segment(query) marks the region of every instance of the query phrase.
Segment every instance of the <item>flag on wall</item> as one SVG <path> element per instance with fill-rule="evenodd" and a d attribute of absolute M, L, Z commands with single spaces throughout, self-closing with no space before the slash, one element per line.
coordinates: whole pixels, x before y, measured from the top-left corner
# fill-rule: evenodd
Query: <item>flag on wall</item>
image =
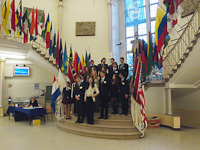
<path fill-rule="evenodd" d="M 165 37 L 168 35 L 167 28 L 167 14 L 159 5 L 157 8 L 156 22 L 155 35 L 155 42 L 157 47 L 157 51 L 160 52 L 161 49 L 164 44 Z"/>
<path fill-rule="evenodd" d="M 145 80 L 146 80 L 146 76 L 148 73 L 147 58 L 147 52 L 146 43 L 143 39 L 142 41 L 139 41 L 139 50 L 141 54 L 142 66 L 143 75 Z"/>
<path fill-rule="evenodd" d="M 62 66 L 63 54 L 62 43 L 62 39 L 60 37 L 60 43 L 59 56 L 59 67 L 61 70 Z"/>
<path fill-rule="evenodd" d="M 144 3 L 145 5 L 144 1 L 146 0 L 125 0 L 125 8 L 126 22 L 126 26 L 137 26 L 139 24 L 146 22 L 145 14 L 145 10 Z"/>
<path fill-rule="evenodd" d="M 56 59 L 57 57 L 57 53 L 56 40 L 56 29 L 54 28 L 53 42 L 53 58 Z"/>
<path fill-rule="evenodd" d="M 55 113 L 55 103 L 57 99 L 61 94 L 58 84 L 54 75 L 54 79 L 52 87 L 51 102 L 51 107 L 54 113 Z"/>
<path fill-rule="evenodd" d="M 81 61 L 79 57 L 78 58 L 79 61 L 78 66 L 78 72 L 79 76 L 81 74 L 83 74 L 83 66 Z"/>
<path fill-rule="evenodd" d="M 66 82 L 64 78 L 60 69 L 59 68 L 58 79 L 58 85 L 62 94 L 63 90 L 66 86 Z"/>
<path fill-rule="evenodd" d="M 90 67 L 91 55 L 90 51 L 89 49 L 88 61 L 88 66 Z"/>
<path fill-rule="evenodd" d="M 86 51 L 85 57 L 85 61 L 87 68 L 89 66 L 89 62 L 87 53 L 87 49 Z"/>
<path fill-rule="evenodd" d="M 50 34 L 50 42 L 49 55 L 51 56 L 53 52 L 53 37 L 54 35 L 52 29 L 52 23 L 51 21 Z"/>
<path fill-rule="evenodd" d="M 148 71 L 148 75 L 150 75 L 152 71 L 153 67 L 154 69 L 154 65 L 153 50 L 152 35 L 150 31 L 149 34 L 148 43 L 147 58 Z"/>
<path fill-rule="evenodd" d="M 74 59 L 74 69 L 77 74 L 78 74 L 78 54 L 79 53 L 75 52 Z"/>
<path fill-rule="evenodd" d="M 38 21 L 37 23 L 38 17 L 38 11 L 36 7 L 35 16 L 35 25 L 33 34 L 34 40 L 34 42 L 37 38 L 38 34 Z"/>
<path fill-rule="evenodd" d="M 27 12 L 27 8 L 23 16 L 23 27 L 24 39 L 24 43 L 27 43 L 28 41 L 28 21 Z"/>
<path fill-rule="evenodd" d="M 70 50 L 69 61 L 69 65 L 72 63 L 73 59 L 72 46 L 70 43 Z"/>
<path fill-rule="evenodd" d="M 30 40 L 33 40 L 33 34 L 35 26 L 34 13 L 34 8 L 33 8 L 30 14 L 29 19 L 29 21 L 30 25 L 29 23 L 30 36 Z"/>
<path fill-rule="evenodd" d="M 14 31 L 16 31 L 16 27 L 15 18 L 15 0 L 13 0 L 11 4 L 11 9 L 12 13 L 11 18 L 11 26 Z"/>
<path fill-rule="evenodd" d="M 39 24 L 42 30 L 41 34 L 41 38 L 42 36 L 44 40 L 45 38 L 45 31 L 46 33 L 45 28 L 45 12 L 43 12 L 41 19 Z"/>
<path fill-rule="evenodd" d="M 82 57 L 82 62 L 83 70 L 85 70 L 86 65 L 83 54 Z"/>
<path fill-rule="evenodd" d="M 63 56 L 64 54 L 63 61 L 62 70 L 64 74 L 67 74 L 67 64 L 68 66 L 67 61 L 68 60 L 67 53 L 67 48 L 66 43 L 65 41 L 65 46 Z"/>
<path fill-rule="evenodd" d="M 56 64 L 59 65 L 59 48 L 60 50 L 59 43 L 60 39 L 59 36 L 59 32 L 58 30 L 57 41 L 57 50 L 56 48 L 57 53 L 56 60 Z"/>
<path fill-rule="evenodd" d="M 49 13 L 46 21 L 46 26 L 45 24 L 46 28 L 45 26 L 46 32 L 45 36 L 46 40 L 46 47 L 47 49 L 50 48 L 50 26 Z"/>
<path fill-rule="evenodd" d="M 17 33 L 17 35 L 18 37 L 22 35 L 22 1 L 20 0 L 18 7 L 15 14 L 16 18 L 15 16 L 16 21 Z"/>
<path fill-rule="evenodd" d="M 77 75 L 74 69 L 73 63 L 72 62 L 68 68 L 68 78 L 70 79 L 71 85 L 73 83 L 74 79 L 74 77 L 75 79 Z"/>
<path fill-rule="evenodd" d="M 2 18 L 4 15 L 3 23 L 2 24 L 6 34 L 9 35 L 11 32 L 11 21 L 9 20 L 11 20 L 10 5 L 10 0 L 8 0 L 7 4 L 8 5 L 4 7 L 4 5 L 2 10 L 5 11 L 2 15 Z M 6 5 L 6 2 L 5 3 Z"/>
<path fill-rule="evenodd" d="M 6 1 L 5 1 L 4 5 L 1 6 L 1 14 L 2 20 L 1 21 L 1 25 L 3 25 L 3 22 L 5 18 L 6 12 Z"/>

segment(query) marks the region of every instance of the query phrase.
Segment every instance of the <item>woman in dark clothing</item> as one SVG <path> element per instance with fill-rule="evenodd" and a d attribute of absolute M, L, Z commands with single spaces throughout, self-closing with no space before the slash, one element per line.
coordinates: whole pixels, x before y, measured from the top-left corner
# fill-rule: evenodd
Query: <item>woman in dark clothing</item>
<path fill-rule="evenodd" d="M 31 107 L 38 107 L 38 103 L 37 100 L 35 100 L 32 96 L 30 100 L 29 107 L 33 106 Z"/>
<path fill-rule="evenodd" d="M 63 99 L 62 103 L 63 103 L 65 107 L 65 111 L 66 119 L 71 119 L 70 113 L 71 109 L 71 105 L 72 101 L 71 96 L 71 90 L 70 83 L 68 82 L 66 82 L 66 86 L 63 90 Z"/>
<path fill-rule="evenodd" d="M 110 114 L 117 114 L 118 112 L 118 104 L 119 90 L 119 80 L 117 74 L 113 74 L 111 82 L 111 93 L 110 91 L 111 98 L 111 103 L 113 110 L 114 111 Z"/>

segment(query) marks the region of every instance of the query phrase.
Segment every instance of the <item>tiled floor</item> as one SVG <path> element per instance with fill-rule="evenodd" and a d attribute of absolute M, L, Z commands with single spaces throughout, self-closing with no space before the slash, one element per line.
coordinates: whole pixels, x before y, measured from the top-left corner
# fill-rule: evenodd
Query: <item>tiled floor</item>
<path fill-rule="evenodd" d="M 162 127 L 157 129 L 149 129 L 147 130 L 145 138 L 140 139 L 128 140 L 112 140 L 93 138 L 79 136 L 70 134 L 62 131 L 58 129 L 55 120 L 54 122 L 48 121 L 45 125 L 37 126 L 29 126 L 28 122 L 24 121 L 20 122 L 14 122 L 13 117 L 9 122 L 8 117 L 3 117 L 5 118 L 0 118 L 0 150 L 200 150 L 200 129 L 192 129 L 184 128 L 180 131 L 175 131 L 169 128 Z"/>

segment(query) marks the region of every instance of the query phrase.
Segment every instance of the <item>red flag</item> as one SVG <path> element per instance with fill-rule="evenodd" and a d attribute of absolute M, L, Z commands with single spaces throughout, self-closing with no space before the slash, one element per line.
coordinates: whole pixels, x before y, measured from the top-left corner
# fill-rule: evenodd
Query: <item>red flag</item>
<path fill-rule="evenodd" d="M 14 31 L 16 31 L 15 17 L 15 0 L 13 0 L 11 4 L 12 15 L 11 20 L 11 26 Z"/>
<path fill-rule="evenodd" d="M 79 53 L 75 52 L 74 61 L 74 69 L 77 74 L 78 72 L 78 54 Z"/>
<path fill-rule="evenodd" d="M 36 10 L 35 15 L 36 13 L 35 20 L 35 36 L 39 35 L 38 34 L 38 21 L 37 23 L 38 18 L 37 7 Z"/>
<path fill-rule="evenodd" d="M 33 7 L 31 14 L 32 12 L 32 17 L 30 30 L 30 34 L 31 36 L 34 32 L 35 25 L 34 14 L 34 9 Z"/>
<path fill-rule="evenodd" d="M 60 42 L 59 37 L 59 32 L 58 30 L 57 41 L 57 51 L 56 64 L 59 64 L 59 40 Z"/>
<path fill-rule="evenodd" d="M 73 63 L 71 63 L 71 64 L 68 68 L 68 78 L 70 79 L 71 83 L 72 84 L 74 80 L 74 77 L 75 79 L 77 75 L 74 69 Z"/>
<path fill-rule="evenodd" d="M 83 74 L 83 66 L 81 60 L 79 60 L 78 68 L 78 72 L 79 76 L 81 74 Z"/>

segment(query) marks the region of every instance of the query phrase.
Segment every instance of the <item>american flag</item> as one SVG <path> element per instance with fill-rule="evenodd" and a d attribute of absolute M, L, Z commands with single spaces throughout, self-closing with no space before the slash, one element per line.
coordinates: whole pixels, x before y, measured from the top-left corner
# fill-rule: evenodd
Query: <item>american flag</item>
<path fill-rule="evenodd" d="M 137 60 L 137 65 L 134 75 L 135 73 L 134 79 L 135 77 L 134 84 L 133 81 L 131 85 L 134 86 L 130 89 L 132 89 L 131 93 L 133 94 L 131 94 L 134 99 L 140 106 L 140 111 L 143 122 L 147 121 L 146 120 L 145 100 L 144 92 L 143 77 L 142 72 L 141 61 L 139 57 Z"/>

